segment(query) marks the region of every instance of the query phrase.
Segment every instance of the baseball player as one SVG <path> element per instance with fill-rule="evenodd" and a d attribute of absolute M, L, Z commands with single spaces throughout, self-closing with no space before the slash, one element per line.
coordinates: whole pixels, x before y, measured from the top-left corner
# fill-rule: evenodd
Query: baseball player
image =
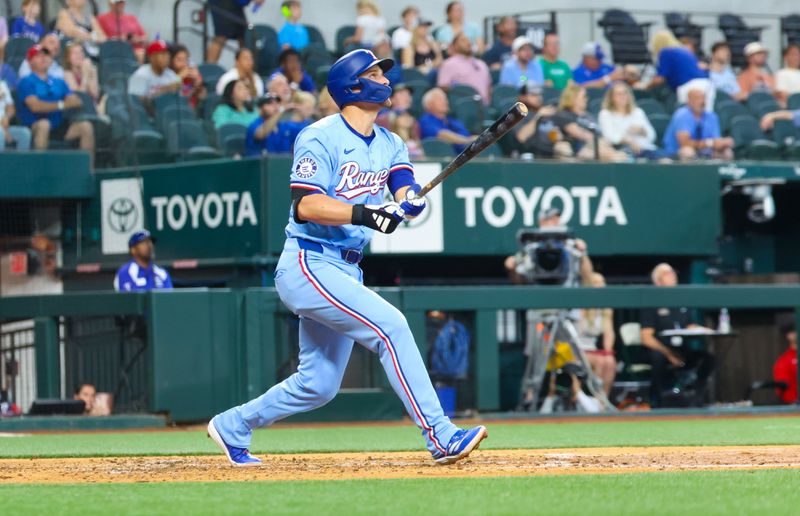
<path fill-rule="evenodd" d="M 141 230 L 132 234 L 129 239 L 129 248 L 131 259 L 117 270 L 114 280 L 114 289 L 118 292 L 130 292 L 147 291 L 155 289 L 173 289 L 172 281 L 168 271 L 152 262 L 155 239 L 148 230 Z"/>
<path fill-rule="evenodd" d="M 417 216 L 425 209 L 425 199 L 416 195 L 421 186 L 416 184 L 405 143 L 395 134 L 374 124 L 379 109 L 390 106 L 391 89 L 384 73 L 395 64 L 392 59 L 378 59 L 371 51 L 359 49 L 342 56 L 330 69 L 326 86 L 342 113 L 328 116 L 302 130 L 296 140 L 290 183 L 293 200 L 286 229 L 287 240 L 275 272 L 275 284 L 282 301 L 299 317 L 300 361 L 297 372 L 256 399 L 215 416 L 208 424 L 208 433 L 234 466 L 256 466 L 262 462 L 248 452 L 253 430 L 297 413 L 312 410 L 330 401 L 337 393 L 355 341 L 378 354 L 392 386 L 424 437 L 436 463 L 450 464 L 468 456 L 488 434 L 484 426 L 460 430 L 445 416 L 403 313 L 362 284 L 363 274 L 358 265 L 374 231 L 392 233 L 401 221 Z M 387 185 L 396 202 L 384 202 L 384 189 Z"/>

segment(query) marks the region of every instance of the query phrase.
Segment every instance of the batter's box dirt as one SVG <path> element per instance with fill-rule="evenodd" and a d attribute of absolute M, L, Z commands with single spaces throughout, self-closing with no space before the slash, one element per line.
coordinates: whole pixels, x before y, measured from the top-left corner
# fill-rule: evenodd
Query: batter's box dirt
<path fill-rule="evenodd" d="M 436 466 L 426 452 L 301 454 L 297 455 L 265 455 L 263 466 L 255 468 L 232 468 L 222 456 L 117 457 L 93 458 L 15 459 L 0 460 L 0 484 L 23 483 L 179 482 L 202 481 L 272 480 L 317 480 L 438 477 L 477 477 L 621 473 L 664 471 L 752 469 L 773 468 L 800 468 L 800 446 L 732 446 L 728 447 L 680 447 L 549 449 L 545 450 L 500 450 L 476 451 L 466 460 L 452 466 Z"/>

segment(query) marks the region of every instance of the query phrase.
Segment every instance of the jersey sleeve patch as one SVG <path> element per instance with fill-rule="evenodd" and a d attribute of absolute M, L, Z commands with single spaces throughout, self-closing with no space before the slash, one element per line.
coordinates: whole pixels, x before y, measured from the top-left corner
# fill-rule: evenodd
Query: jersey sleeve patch
<path fill-rule="evenodd" d="M 309 179 L 315 176 L 317 172 L 318 168 L 316 161 L 311 157 L 307 156 L 302 158 L 296 163 L 294 172 L 296 177 L 300 179 Z"/>

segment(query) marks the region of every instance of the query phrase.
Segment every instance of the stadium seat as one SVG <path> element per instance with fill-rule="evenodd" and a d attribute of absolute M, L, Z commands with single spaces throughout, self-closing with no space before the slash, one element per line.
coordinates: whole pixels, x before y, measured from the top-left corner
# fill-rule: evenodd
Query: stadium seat
<path fill-rule="evenodd" d="M 798 131 L 794 124 L 791 120 L 776 120 L 771 132 L 773 141 L 781 147 L 789 149 L 798 139 Z"/>
<path fill-rule="evenodd" d="M 421 141 L 424 152 L 427 157 L 449 157 L 455 155 L 453 145 L 437 138 L 426 138 Z"/>
<path fill-rule="evenodd" d="M 641 323 L 633 322 L 629 322 L 621 325 L 619 329 L 620 338 L 623 345 L 620 351 L 620 359 L 622 370 L 616 379 L 615 383 L 627 383 L 632 384 L 638 387 L 647 387 L 650 383 L 650 377 L 651 367 L 647 349 L 641 344 L 640 333 Z"/>
<path fill-rule="evenodd" d="M 180 120 L 198 120 L 195 111 L 190 106 L 181 104 L 172 104 L 156 111 L 156 125 L 158 129 L 164 132 L 168 124 L 173 121 Z"/>
<path fill-rule="evenodd" d="M 411 81 L 422 81 L 429 82 L 428 77 L 416 68 L 402 68 L 401 74 L 403 82 L 407 83 Z"/>
<path fill-rule="evenodd" d="M 501 85 L 494 88 L 492 92 L 492 97 L 490 107 L 495 113 L 497 117 L 509 109 L 518 99 L 517 88 L 509 85 Z"/>
<path fill-rule="evenodd" d="M 596 117 L 597 117 L 599 113 L 602 108 L 603 98 L 596 98 L 589 101 L 587 110 Z"/>
<path fill-rule="evenodd" d="M 493 85 L 497 85 L 498 84 L 500 79 L 501 71 L 500 69 L 490 69 L 490 75 L 491 81 Z"/>
<path fill-rule="evenodd" d="M 410 109 L 412 114 L 417 117 L 421 115 L 424 111 L 422 105 L 422 96 L 430 89 L 430 85 L 427 80 L 413 80 L 405 83 L 413 89 L 412 98 L 412 105 Z"/>
<path fill-rule="evenodd" d="M 770 113 L 781 110 L 781 107 L 774 98 L 769 100 L 759 103 L 756 109 L 756 115 L 759 119 L 768 113 Z"/>
<path fill-rule="evenodd" d="M 277 59 L 280 50 L 276 31 L 272 27 L 258 24 L 251 27 L 245 32 L 245 46 L 253 52 L 255 63 L 255 68 L 258 73 L 263 76 L 268 75 L 278 66 Z"/>
<path fill-rule="evenodd" d="M 753 116 L 744 105 L 731 99 L 730 101 L 724 101 L 717 104 L 716 111 L 720 119 L 720 124 L 722 133 L 729 134 L 732 120 L 737 116 Z"/>
<path fill-rule="evenodd" d="M 792 110 L 796 110 L 800 109 L 800 93 L 796 93 L 788 97 L 787 104 L 787 109 Z"/>
<path fill-rule="evenodd" d="M 169 123 L 166 133 L 166 148 L 168 153 L 179 160 L 190 159 L 188 160 L 201 159 L 214 159 L 222 156 L 215 148 L 209 146 L 208 140 L 205 131 L 201 122 L 197 120 L 178 120 Z"/>
<path fill-rule="evenodd" d="M 755 116 L 759 116 L 759 108 L 762 103 L 770 101 L 774 101 L 774 97 L 769 93 L 762 91 L 754 91 L 747 97 L 746 104 L 751 113 Z"/>
<path fill-rule="evenodd" d="M 31 39 L 24 37 L 15 37 L 8 40 L 5 47 L 5 62 L 11 66 L 15 71 L 19 70 L 20 66 L 25 59 L 28 49 L 34 44 Z"/>
<path fill-rule="evenodd" d="M 221 96 L 215 94 L 209 93 L 203 101 L 202 105 L 199 112 L 204 120 L 211 120 L 214 111 L 221 100 Z"/>
<path fill-rule="evenodd" d="M 596 99 L 603 99 L 607 90 L 603 88 L 586 88 L 587 97 L 589 101 Z"/>
<path fill-rule="evenodd" d="M 132 47 L 127 41 L 113 40 L 109 40 L 100 44 L 99 49 L 99 61 L 102 63 L 109 59 L 127 59 L 135 62 L 136 58 Z"/>
<path fill-rule="evenodd" d="M 740 68 L 746 65 L 746 59 L 743 52 L 744 47 L 751 42 L 760 40 L 762 30 L 767 27 L 747 26 L 739 15 L 728 13 L 723 13 L 718 16 L 718 28 L 723 34 L 731 50 L 731 63 L 733 67 Z"/>
<path fill-rule="evenodd" d="M 544 87 L 542 92 L 543 100 L 543 104 L 557 104 L 560 98 L 562 91 L 555 88 L 551 87 Z"/>
<path fill-rule="evenodd" d="M 245 151 L 245 144 L 247 129 L 245 126 L 238 124 L 225 124 L 217 129 L 217 140 L 219 148 L 227 156 L 244 155 Z"/>
<path fill-rule="evenodd" d="M 157 112 L 161 111 L 170 106 L 174 106 L 178 105 L 188 107 L 190 108 L 188 98 L 179 94 L 167 93 L 155 97 L 152 101 L 156 111 Z"/>
<path fill-rule="evenodd" d="M 198 70 L 203 78 L 203 83 L 207 90 L 210 92 L 214 91 L 218 82 L 221 77 L 225 73 L 225 69 L 216 63 L 203 63 L 198 66 Z"/>
<path fill-rule="evenodd" d="M 355 33 L 356 27 L 353 25 L 346 25 L 341 27 L 337 30 L 335 38 L 336 44 L 336 52 L 339 57 L 349 50 L 349 48 L 345 48 L 344 43 L 345 39 L 352 37 Z"/>
<path fill-rule="evenodd" d="M 618 9 L 610 9 L 605 11 L 598 22 L 599 26 L 603 28 L 604 36 L 611 45 L 612 61 L 617 64 L 650 64 L 652 60 L 648 48 L 648 34 L 651 23 L 637 23 L 629 12 Z"/>
<path fill-rule="evenodd" d="M 323 36 L 319 29 L 315 25 L 305 24 L 309 37 L 309 45 L 313 45 L 322 49 L 327 50 L 327 47 Z"/>
<path fill-rule="evenodd" d="M 465 84 L 456 84 L 451 87 L 447 92 L 449 101 L 452 106 L 458 98 L 470 97 L 468 98 L 475 97 L 481 98 L 478 93 L 473 87 Z"/>
<path fill-rule="evenodd" d="M 462 122 L 470 133 L 475 134 L 479 134 L 483 129 L 484 110 L 480 97 L 465 97 L 457 98 L 451 106 L 451 111 L 454 117 Z"/>
<path fill-rule="evenodd" d="M 758 160 L 775 160 L 780 159 L 780 155 L 779 146 L 773 141 L 768 139 L 759 126 L 757 121 L 754 117 L 747 115 L 743 116 L 735 116 L 731 123 L 731 135 L 735 142 L 734 152 L 738 158 L 746 158 Z"/>
<path fill-rule="evenodd" d="M 643 99 L 650 99 L 654 98 L 652 93 L 650 90 L 642 89 L 633 89 L 633 94 L 636 101 L 638 102 Z"/>
<path fill-rule="evenodd" d="M 781 18 L 780 24 L 783 43 L 782 45 L 784 48 L 790 44 L 800 44 L 800 14 L 791 14 Z"/>
<path fill-rule="evenodd" d="M 127 88 L 127 79 L 138 69 L 139 65 L 135 60 L 131 60 L 124 58 L 113 57 L 100 62 L 98 77 L 100 84 L 104 86 L 110 82 L 113 78 L 124 79 Z"/>
<path fill-rule="evenodd" d="M 164 147 L 164 138 L 159 132 L 150 130 L 138 130 L 133 132 L 133 146 L 125 145 L 120 149 L 123 160 L 123 165 L 130 166 L 139 166 L 150 165 L 167 162 L 168 161 Z"/>
<path fill-rule="evenodd" d="M 646 113 L 648 117 L 655 114 L 661 114 L 666 115 L 667 113 L 662 103 L 657 100 L 653 99 L 649 99 L 645 98 L 637 102 L 638 107 L 639 107 Z"/>
<path fill-rule="evenodd" d="M 307 46 L 301 53 L 301 61 L 305 70 L 313 73 L 320 68 L 324 66 L 330 66 L 332 63 L 331 55 L 326 49 L 315 46 Z"/>
<path fill-rule="evenodd" d="M 331 66 L 329 65 L 324 65 L 316 69 L 314 73 L 314 78 L 315 84 L 318 90 L 320 90 L 326 85 L 329 71 Z"/>
<path fill-rule="evenodd" d="M 656 133 L 656 142 L 655 142 L 658 146 L 662 146 L 663 138 L 665 132 L 671 120 L 670 116 L 663 113 L 654 113 L 652 114 L 648 114 L 648 118 Z"/>

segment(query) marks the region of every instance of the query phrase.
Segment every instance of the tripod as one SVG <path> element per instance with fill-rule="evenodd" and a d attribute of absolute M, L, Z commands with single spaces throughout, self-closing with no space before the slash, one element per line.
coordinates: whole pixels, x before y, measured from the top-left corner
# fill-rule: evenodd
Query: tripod
<path fill-rule="evenodd" d="M 556 343 L 561 342 L 568 344 L 576 360 L 586 373 L 586 385 L 590 393 L 608 410 L 614 410 L 613 406 L 606 397 L 601 380 L 594 374 L 588 361 L 581 347 L 577 345 L 579 341 L 579 335 L 568 310 L 558 310 L 554 311 L 530 311 L 528 319 L 529 330 L 526 338 L 525 355 L 528 357 L 520 388 L 520 402 L 518 410 L 535 411 L 541 396 L 541 391 L 549 360 L 556 354 Z"/>

